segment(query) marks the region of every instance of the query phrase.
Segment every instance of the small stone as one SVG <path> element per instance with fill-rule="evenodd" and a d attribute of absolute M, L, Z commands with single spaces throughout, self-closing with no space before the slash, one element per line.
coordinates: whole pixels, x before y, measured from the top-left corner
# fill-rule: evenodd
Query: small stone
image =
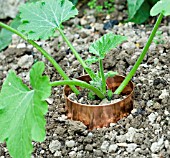
<path fill-rule="evenodd" d="M 114 27 L 114 25 L 118 25 L 119 23 L 119 21 L 117 20 L 109 20 L 108 22 L 104 23 L 103 29 L 106 30 L 110 29 Z"/>
<path fill-rule="evenodd" d="M 152 143 L 151 147 L 151 151 L 154 153 L 158 152 L 162 149 L 164 141 L 163 143 L 163 137 L 159 139 L 158 142 L 156 142 Z"/>
<path fill-rule="evenodd" d="M 71 148 L 75 146 L 75 141 L 73 140 L 68 141 L 68 139 L 65 144 L 66 144 L 67 147 Z"/>
<path fill-rule="evenodd" d="M 76 158 L 82 158 L 83 156 L 83 154 L 79 152 L 78 151 L 77 156 Z"/>
<path fill-rule="evenodd" d="M 62 156 L 61 151 L 56 151 L 54 155 L 56 157 L 60 158 Z"/>
<path fill-rule="evenodd" d="M 34 59 L 33 61 L 33 56 L 31 55 L 27 55 L 27 54 L 23 56 L 19 59 L 18 64 L 21 68 L 27 68 L 27 69 L 31 67 L 33 65 Z"/>
<path fill-rule="evenodd" d="M 158 113 L 156 111 L 155 113 L 151 113 L 148 117 L 150 122 L 152 123 L 150 124 L 154 123 L 155 120 L 158 115 Z"/>
<path fill-rule="evenodd" d="M 128 144 L 127 149 L 126 147 L 127 152 L 131 153 L 132 152 L 136 149 L 137 145 L 138 144 L 132 143 L 130 144 Z"/>
<path fill-rule="evenodd" d="M 165 110 L 164 113 L 165 115 L 169 115 L 170 114 L 169 111 Z"/>
<path fill-rule="evenodd" d="M 53 103 L 54 99 L 52 98 L 47 98 L 46 101 L 49 102 L 47 103 L 51 105 Z"/>
<path fill-rule="evenodd" d="M 109 143 L 108 141 L 104 141 L 101 146 L 101 150 L 106 153 L 108 151 Z"/>
<path fill-rule="evenodd" d="M 93 146 L 91 144 L 87 144 L 85 147 L 85 150 L 89 151 L 93 151 Z"/>
<path fill-rule="evenodd" d="M 147 103 L 147 105 L 148 107 L 153 106 L 154 102 L 152 100 L 148 100 Z"/>
<path fill-rule="evenodd" d="M 61 144 L 58 140 L 54 140 L 50 143 L 49 148 L 49 150 L 53 153 L 61 148 Z"/>
<path fill-rule="evenodd" d="M 95 23 L 94 26 L 97 31 L 99 31 L 103 30 L 103 24 L 97 23 Z"/>
<path fill-rule="evenodd" d="M 132 142 L 134 137 L 136 133 L 136 129 L 132 127 L 131 127 L 127 130 L 129 131 L 125 134 L 126 138 L 127 141 Z"/>
<path fill-rule="evenodd" d="M 99 105 L 103 105 L 108 104 L 110 103 L 107 98 L 103 99 L 99 104 Z"/>
<path fill-rule="evenodd" d="M 111 144 L 109 147 L 108 153 L 109 151 L 111 153 L 116 151 L 118 147 L 118 145 L 116 144 Z"/>
<path fill-rule="evenodd" d="M 159 59 L 157 58 L 154 59 L 154 64 L 157 65 L 159 61 Z"/>
<path fill-rule="evenodd" d="M 82 19 L 81 17 L 80 23 L 81 25 L 85 25 L 88 24 L 87 20 L 83 17 Z"/>
<path fill-rule="evenodd" d="M 161 157 L 157 154 L 151 154 L 152 158 L 159 158 Z"/>
<path fill-rule="evenodd" d="M 116 140 L 120 143 L 126 142 L 126 135 L 119 135 L 121 136 L 116 136 Z"/>
<path fill-rule="evenodd" d="M 46 151 L 42 150 L 41 149 L 40 154 L 44 154 L 45 152 Z"/>
<path fill-rule="evenodd" d="M 19 43 L 17 46 L 18 49 L 22 48 L 26 48 L 26 44 L 24 43 Z"/>
<path fill-rule="evenodd" d="M 138 110 L 134 108 L 131 112 L 131 114 L 135 114 L 137 111 Z"/>
<path fill-rule="evenodd" d="M 89 137 L 93 137 L 93 133 L 89 132 L 87 136 Z"/>
<path fill-rule="evenodd" d="M 72 158 L 76 158 L 76 152 L 75 151 L 72 151 L 69 153 L 69 157 Z"/>
<path fill-rule="evenodd" d="M 153 106 L 154 109 L 160 109 L 162 106 L 159 104 L 161 103 L 155 102 Z"/>
<path fill-rule="evenodd" d="M 118 146 L 123 147 L 127 147 L 128 144 L 126 143 L 117 143 Z"/>
<path fill-rule="evenodd" d="M 165 88 L 163 91 L 162 89 L 162 92 L 160 96 L 159 95 L 159 99 L 164 99 L 169 96 L 169 94 Z"/>
<path fill-rule="evenodd" d="M 166 140 L 164 141 L 165 147 L 166 149 L 170 148 L 170 144 L 168 140 Z"/>
<path fill-rule="evenodd" d="M 68 98 L 74 101 L 78 98 L 77 97 L 75 93 L 70 93 L 72 94 L 68 95 Z"/>

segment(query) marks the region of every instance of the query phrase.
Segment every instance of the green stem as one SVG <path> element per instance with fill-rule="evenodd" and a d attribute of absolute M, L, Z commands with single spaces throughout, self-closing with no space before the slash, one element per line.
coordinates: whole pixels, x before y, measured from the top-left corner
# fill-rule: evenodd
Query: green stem
<path fill-rule="evenodd" d="M 60 33 L 62 37 L 69 47 L 77 59 L 83 67 L 85 70 L 89 75 L 91 79 L 94 79 L 95 73 L 90 69 L 88 67 L 84 61 L 75 49 L 68 39 L 64 34 L 62 30 L 59 28 L 56 29 L 60 32 Z"/>
<path fill-rule="evenodd" d="M 104 95 L 106 92 L 106 82 L 104 74 L 103 64 L 101 58 L 99 61 L 100 74 L 102 79 L 102 91 Z"/>
<path fill-rule="evenodd" d="M 45 56 L 47 60 L 49 60 L 50 63 L 55 67 L 58 72 L 64 79 L 65 80 L 69 80 L 69 78 L 58 64 L 48 53 L 35 42 L 32 40 L 26 39 L 28 38 L 21 33 L 15 29 L 1 22 L 0 21 L 0 26 L 16 34 L 32 45 Z M 77 96 L 79 93 L 79 92 L 75 86 L 72 86 L 70 87 Z"/>
<path fill-rule="evenodd" d="M 163 17 L 163 14 L 161 13 L 158 18 L 153 29 L 151 34 L 150 35 L 148 40 L 143 50 L 135 64 L 132 69 L 121 84 L 116 90 L 114 93 L 115 94 L 120 94 L 126 86 L 133 76 L 137 70 L 139 66 L 143 60 L 148 50 L 155 35 L 160 24 Z"/>
<path fill-rule="evenodd" d="M 100 99 L 104 99 L 106 97 L 100 92 L 101 91 L 91 85 L 83 81 L 73 80 L 62 80 L 64 81 L 59 81 L 51 82 L 50 85 L 52 86 L 67 85 L 75 85 L 86 88 L 94 92 Z"/>

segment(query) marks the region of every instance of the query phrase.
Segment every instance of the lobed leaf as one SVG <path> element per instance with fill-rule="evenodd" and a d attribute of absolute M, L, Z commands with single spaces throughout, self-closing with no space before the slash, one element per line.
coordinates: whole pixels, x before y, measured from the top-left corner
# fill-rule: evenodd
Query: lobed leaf
<path fill-rule="evenodd" d="M 98 56 L 100 60 L 101 59 L 105 59 L 104 58 L 107 52 L 116 47 L 124 41 L 128 39 L 125 36 L 117 35 L 111 33 L 107 33 L 109 34 L 106 34 L 103 36 L 98 40 L 91 45 L 89 49 L 90 52 Z"/>
<path fill-rule="evenodd" d="M 22 24 L 19 28 L 20 31 L 27 35 L 29 39 L 35 40 L 42 39 L 47 39 L 52 36 L 57 28 L 60 28 L 62 23 L 73 17 L 78 14 L 78 12 L 74 5 L 68 0 L 42 0 L 35 3 L 28 3 L 21 6 L 19 10 L 20 10 L 21 14 Z"/>
<path fill-rule="evenodd" d="M 44 116 L 47 111 L 47 104 L 45 99 L 50 96 L 51 92 L 51 87 L 49 83 L 49 78 L 46 76 L 42 76 L 43 71 L 45 66 L 42 62 L 37 62 L 32 68 L 30 72 L 30 76 L 31 84 L 33 89 L 31 90 L 24 84 L 20 78 L 16 76 L 16 74 L 12 71 L 10 71 L 7 77 L 2 86 L 0 97 L 0 141 L 6 141 L 7 147 L 12 158 L 30 158 L 33 150 L 32 144 L 32 140 L 37 141 L 43 141 L 45 138 L 45 126 L 46 122 Z"/>
<path fill-rule="evenodd" d="M 128 4 L 128 18 L 130 19 L 134 18 L 135 15 L 141 6 L 143 4 L 144 0 L 127 0 Z"/>
<path fill-rule="evenodd" d="M 152 8 L 150 12 L 151 17 L 152 16 L 155 16 L 159 14 L 159 13 L 163 13 L 164 16 L 166 16 L 170 15 L 170 0 L 161 0 L 157 2 Z"/>
<path fill-rule="evenodd" d="M 96 63 L 96 62 L 100 60 L 96 57 L 94 56 L 93 56 L 92 57 L 85 60 L 85 62 L 89 65 L 93 64 L 91 63 Z"/>
<path fill-rule="evenodd" d="M 149 18 L 150 14 L 150 8 L 151 8 L 149 3 L 147 2 L 149 1 L 144 1 L 138 10 L 136 10 L 135 15 L 133 17 L 129 17 L 128 21 L 129 20 L 131 22 L 133 22 L 137 24 L 140 24 L 144 22 Z"/>
<path fill-rule="evenodd" d="M 13 33 L 9 31 L 4 28 L 0 31 L 0 51 L 7 47 L 11 42 L 12 40 L 12 35 Z M 20 26 L 20 19 L 18 15 L 17 15 L 15 19 L 14 18 L 10 24 L 11 27 L 15 29 L 18 28 L 19 24 Z"/>
<path fill-rule="evenodd" d="M 118 75 L 118 73 L 113 71 L 108 71 L 108 72 L 103 75 L 105 75 L 105 79 L 107 79 L 109 77 L 115 77 L 113 76 Z"/>

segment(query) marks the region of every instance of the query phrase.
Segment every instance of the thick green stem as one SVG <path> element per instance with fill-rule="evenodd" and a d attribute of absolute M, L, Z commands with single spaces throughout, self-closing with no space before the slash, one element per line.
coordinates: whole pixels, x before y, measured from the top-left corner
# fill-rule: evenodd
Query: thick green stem
<path fill-rule="evenodd" d="M 99 61 L 100 74 L 102 79 L 102 91 L 104 95 L 106 92 L 106 80 L 104 74 L 103 64 L 101 58 Z"/>
<path fill-rule="evenodd" d="M 77 59 L 83 67 L 85 70 L 89 75 L 91 79 L 94 79 L 95 73 L 90 69 L 88 67 L 84 61 L 75 49 L 68 39 L 64 34 L 62 30 L 59 28 L 56 29 L 60 32 L 60 33 L 62 37 L 69 47 Z"/>
<path fill-rule="evenodd" d="M 91 85 L 83 81 L 73 80 L 62 80 L 64 81 L 59 81 L 51 82 L 50 85 L 52 86 L 67 85 L 75 85 L 86 88 L 94 92 L 100 99 L 104 99 L 106 97 L 100 92 L 101 91 Z"/>
<path fill-rule="evenodd" d="M 32 45 L 45 56 L 47 60 L 49 60 L 51 64 L 55 67 L 58 72 L 64 79 L 65 80 L 69 80 L 69 78 L 58 64 L 48 53 L 35 42 L 32 40 L 26 39 L 28 38 L 21 33 L 15 29 L 1 22 L 0 21 L 0 26 L 16 34 Z M 75 86 L 71 86 L 71 88 L 75 94 L 79 94 L 79 92 Z"/>
<path fill-rule="evenodd" d="M 163 14 L 161 13 L 158 18 L 153 29 L 151 34 L 150 35 L 148 40 L 141 54 L 135 64 L 132 69 L 121 84 L 116 90 L 114 93 L 115 94 L 120 94 L 126 86 L 133 76 L 137 70 L 139 66 L 143 60 L 148 50 L 155 35 L 160 24 L 163 17 Z"/>

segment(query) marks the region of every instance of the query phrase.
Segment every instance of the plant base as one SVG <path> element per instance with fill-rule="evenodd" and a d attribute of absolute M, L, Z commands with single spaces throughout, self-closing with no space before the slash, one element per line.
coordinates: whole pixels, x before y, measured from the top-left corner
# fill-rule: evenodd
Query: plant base
<path fill-rule="evenodd" d="M 129 83 L 125 88 L 121 94 L 124 95 L 128 95 L 124 99 L 118 102 L 104 105 L 89 105 L 77 103 L 69 99 L 68 96 L 71 92 L 71 90 L 68 85 L 64 87 L 64 94 L 66 102 L 66 106 L 67 114 L 68 118 L 74 120 L 83 122 L 87 127 L 91 130 L 95 128 L 107 127 L 110 123 L 114 123 L 126 116 L 130 113 L 133 108 L 133 102 L 134 86 L 132 82 L 129 82 Z M 124 79 L 124 77 L 118 75 L 107 79 L 107 87 L 113 91 L 119 86 Z M 78 79 L 89 83 L 90 79 L 91 81 L 90 76 L 86 75 L 78 78 Z"/>

